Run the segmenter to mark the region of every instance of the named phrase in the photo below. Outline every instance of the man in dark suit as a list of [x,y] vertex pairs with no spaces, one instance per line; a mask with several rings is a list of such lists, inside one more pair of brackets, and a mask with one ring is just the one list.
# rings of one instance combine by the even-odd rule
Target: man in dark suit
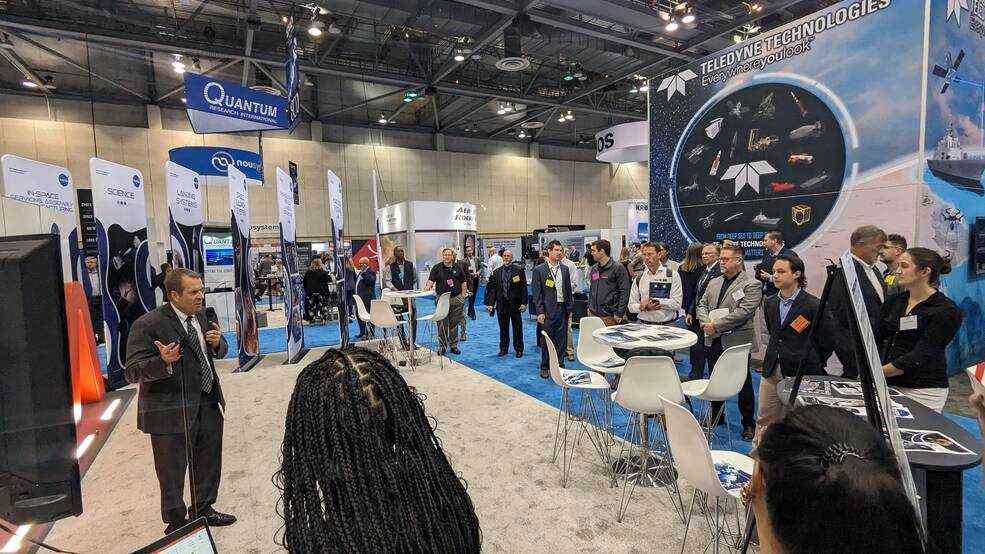
[[[801,361],[806,360],[805,375],[825,375],[824,367],[825,363],[820,354],[831,341],[834,333],[830,316],[826,315],[820,320],[816,319],[819,299],[804,290],[806,281],[804,261],[795,256],[781,254],[775,258],[773,265],[773,281],[779,292],[763,301],[765,323],[769,337],[762,368],[762,376],[759,387],[759,398],[755,437],[753,441],[753,448],[757,446],[764,430],[782,415],[782,406],[777,393],[777,386],[783,378],[796,376]],[[816,344],[812,345],[810,341],[811,326],[816,326],[815,335]]]
[[[707,243],[702,250],[702,262],[705,267],[696,284],[695,291],[695,297],[691,303],[691,307],[686,316],[686,321],[688,329],[700,337],[702,333],[701,324],[696,315],[697,307],[710,281],[721,274],[721,269],[718,260],[720,247],[713,243]],[[707,348],[702,340],[700,340],[690,348],[689,355],[691,369],[688,376],[681,378],[683,382],[704,378],[707,358]]]
[[[879,228],[871,225],[865,225],[854,230],[850,238],[850,249],[869,321],[872,328],[876,330],[882,304],[887,296],[887,287],[880,268],[876,266],[881,248],[887,239],[885,232]],[[858,369],[855,358],[855,346],[851,339],[850,317],[854,317],[852,307],[846,290],[841,279],[835,279],[829,293],[831,311],[836,328],[836,340],[833,347],[843,368],[844,377],[858,379]]]
[[773,264],[777,257],[781,255],[797,256],[796,252],[786,247],[785,247],[783,235],[780,231],[770,231],[764,235],[763,241],[764,251],[762,259],[754,268],[754,275],[756,279],[763,283],[763,293],[764,299],[777,294],[777,288],[772,280],[773,268]]
[[499,351],[498,356],[505,356],[508,351],[510,331],[510,325],[513,331],[513,344],[516,358],[522,357],[524,349],[521,315],[526,309],[527,287],[524,269],[513,266],[513,255],[511,250],[505,250],[503,254],[503,265],[495,270],[487,282],[484,303],[491,315],[495,309],[497,315],[500,333]]
[[[369,261],[367,257],[362,257],[359,261],[359,272],[356,279],[356,293],[361,299],[367,310],[370,310],[372,300],[375,299],[375,292],[376,274],[369,265]],[[359,319],[358,323],[360,330],[360,334],[355,338],[360,339],[367,337],[367,325],[369,325],[369,334],[375,334],[374,326]]]
[[[569,269],[559,262],[564,254],[564,248],[558,240],[551,240],[547,247],[548,257],[546,262],[534,268],[532,275],[532,294],[537,313],[537,320],[554,344],[559,361],[563,368],[563,357],[566,349],[567,337],[567,324],[569,315],[573,306],[573,293],[570,286],[571,280]],[[541,351],[540,377],[544,379],[549,378],[549,354],[545,343]]]
[[[221,473],[222,439],[225,402],[212,358],[226,356],[227,344],[216,323],[209,324],[202,310],[204,287],[200,275],[187,269],[174,269],[165,278],[168,302],[136,320],[129,333],[125,373],[128,383],[139,383],[137,428],[150,435],[156,473],[160,485],[162,518],[167,525],[165,533],[170,533],[196,517],[205,517],[210,526],[232,525],[237,518],[212,509],[217,497]],[[182,498],[187,466],[190,461],[189,479],[193,488],[192,506],[187,509]]]
[[98,269],[98,261],[96,256],[89,256],[85,257],[86,272],[80,279],[85,293],[87,297],[87,301],[96,342],[103,343],[104,328],[102,314],[101,281]]
[[[394,260],[389,267],[389,288],[393,290],[405,291],[414,289],[418,282],[415,268],[412,262],[406,260],[404,247],[399,246],[395,246],[393,252]],[[416,342],[416,314],[415,317],[410,319],[409,323],[411,331],[411,340]],[[404,334],[403,326],[399,326],[398,330],[401,342],[408,349],[409,345]],[[404,311],[409,311],[409,299],[403,299]]]

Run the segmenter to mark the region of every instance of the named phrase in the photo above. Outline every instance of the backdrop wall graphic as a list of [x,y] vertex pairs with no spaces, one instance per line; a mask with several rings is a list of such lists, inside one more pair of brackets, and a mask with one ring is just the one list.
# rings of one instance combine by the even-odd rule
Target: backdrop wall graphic
[[7,197],[54,210],[65,215],[63,224],[58,232],[67,237],[69,248],[69,258],[63,262],[71,271],[65,275],[67,280],[78,281],[83,272],[82,266],[83,260],[79,247],[80,238],[76,223],[76,208],[75,189],[71,173],[63,167],[7,154],[0,157],[0,165],[2,169],[4,193]]
[[173,254],[173,267],[187,268],[204,275],[205,268],[204,251],[202,241],[203,214],[202,207],[202,180],[196,172],[170,161],[166,165],[168,196],[170,247]]
[[248,189],[245,175],[234,167],[229,167],[228,183],[231,209],[231,229],[234,260],[235,298],[237,313],[237,330],[239,367],[241,371],[249,370],[259,359],[259,346],[255,299],[255,285],[253,271],[250,261],[250,241],[249,202]]
[[304,338],[301,311],[301,278],[299,272],[299,262],[296,239],[294,192],[293,180],[289,174],[277,167],[277,183],[280,214],[280,239],[281,251],[280,256],[283,261],[283,272],[282,283],[286,320],[288,363],[295,363],[304,349]]
[[136,169],[98,158],[92,158],[89,163],[97,230],[98,250],[98,264],[101,283],[102,315],[106,330],[107,378],[111,388],[125,384],[124,372],[126,356],[126,344],[130,327],[141,316],[154,308],[156,301],[150,279],[149,251],[144,200],[143,175]]

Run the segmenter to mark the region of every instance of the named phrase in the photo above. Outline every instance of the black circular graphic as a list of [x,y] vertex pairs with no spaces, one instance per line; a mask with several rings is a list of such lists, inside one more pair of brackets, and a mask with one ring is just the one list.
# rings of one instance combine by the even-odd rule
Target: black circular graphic
[[846,146],[842,130],[834,114],[820,98],[804,89],[789,84],[769,83],[741,89],[727,96],[707,110],[690,130],[677,158],[675,201],[683,223],[698,242],[711,242],[729,238],[750,248],[749,257],[761,257],[761,239],[765,233],[774,230],[782,231],[787,246],[794,247],[812,233],[832,210],[844,181],[846,166]]

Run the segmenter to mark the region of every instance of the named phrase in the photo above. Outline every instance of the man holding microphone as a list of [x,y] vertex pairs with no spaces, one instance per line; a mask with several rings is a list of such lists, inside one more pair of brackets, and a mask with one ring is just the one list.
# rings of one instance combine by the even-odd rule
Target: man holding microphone
[[[200,274],[180,267],[168,273],[164,283],[167,294],[167,302],[137,320],[129,333],[125,373],[128,383],[139,383],[138,404],[138,429],[150,435],[155,468],[160,487],[162,519],[167,524],[165,534],[171,533],[197,517],[205,517],[209,525],[214,527],[234,524],[236,517],[212,509],[217,497],[221,473],[222,440],[225,402],[212,358],[226,356],[227,344],[216,322],[209,322],[203,310],[204,288]],[[187,509],[182,496],[187,466],[192,490],[192,505]]]

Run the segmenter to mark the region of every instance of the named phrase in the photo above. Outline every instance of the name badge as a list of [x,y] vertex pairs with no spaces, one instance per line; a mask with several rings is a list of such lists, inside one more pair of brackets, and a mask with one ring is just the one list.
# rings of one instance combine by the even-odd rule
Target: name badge
[[450,278],[446,280],[446,282],[448,286],[454,286],[454,279]]
[[549,288],[553,288],[555,284],[553,280],[549,279],[548,278],[545,282],[545,286]]
[[918,328],[918,320],[916,315],[912,315],[908,316],[904,316],[900,317],[899,323],[899,327],[900,331],[917,330]]
[[744,291],[740,289],[741,290],[734,291],[731,295],[734,301],[738,302],[742,300],[745,296]]
[[398,273],[398,278],[402,280],[403,280],[404,276],[404,273],[402,272],[400,273]]
[[593,281],[601,279],[600,278],[600,273],[598,272],[594,272],[592,275],[592,279]]
[[811,323],[807,318],[802,315],[798,315],[798,316],[794,321],[790,323],[790,327],[798,333],[802,333]]
[[512,277],[512,282],[516,283],[520,282],[520,278],[518,275]]
[[885,276],[885,283],[888,285],[893,285],[895,281],[896,276],[894,274],[890,274]]

